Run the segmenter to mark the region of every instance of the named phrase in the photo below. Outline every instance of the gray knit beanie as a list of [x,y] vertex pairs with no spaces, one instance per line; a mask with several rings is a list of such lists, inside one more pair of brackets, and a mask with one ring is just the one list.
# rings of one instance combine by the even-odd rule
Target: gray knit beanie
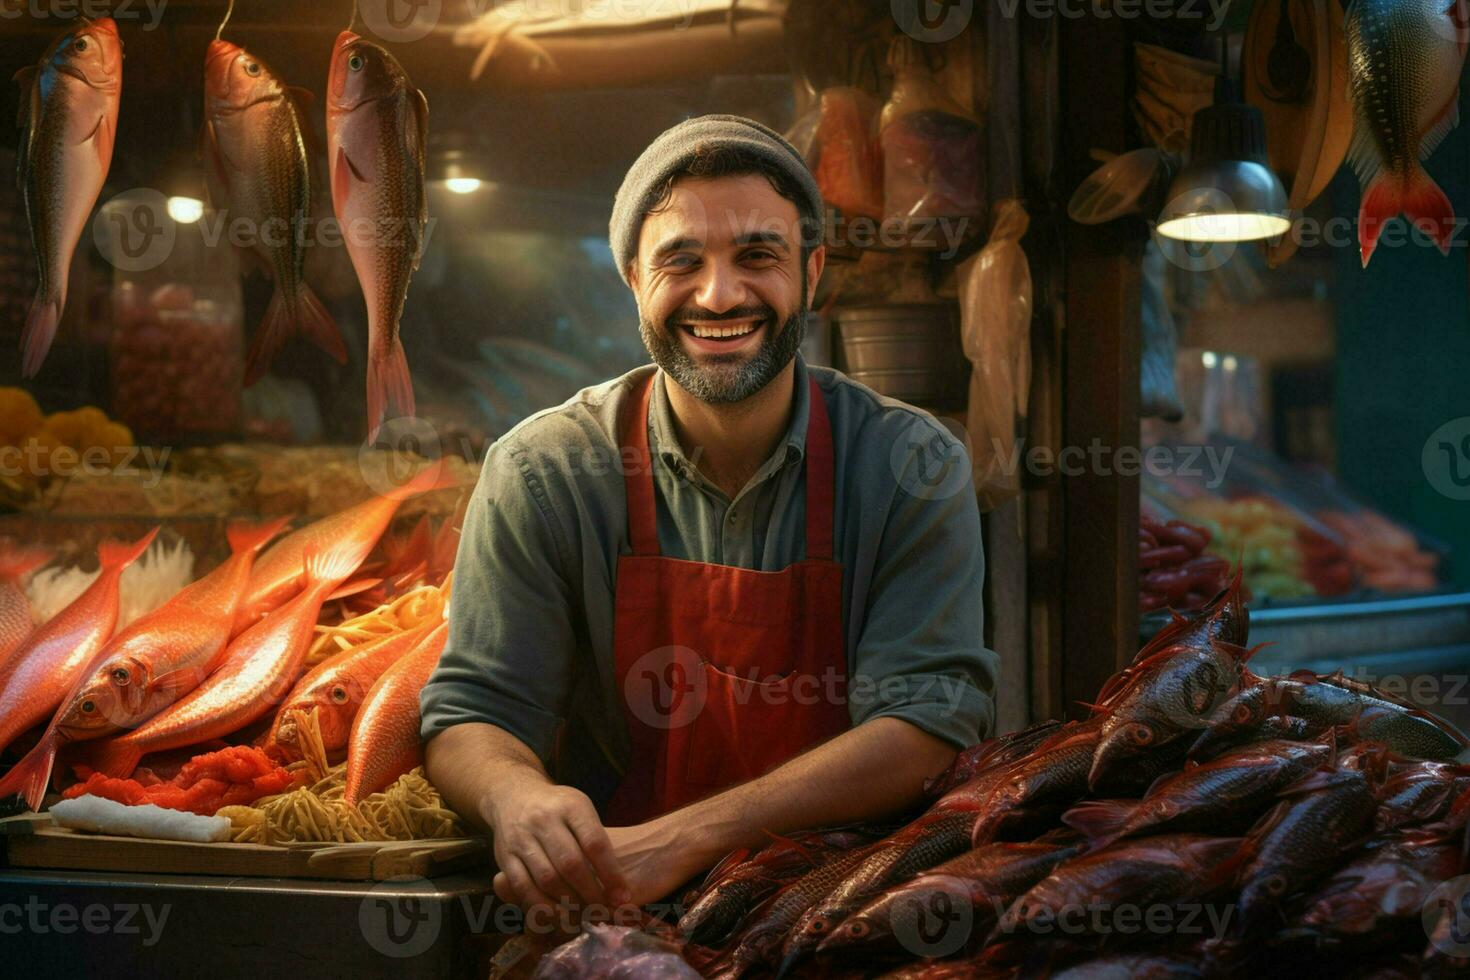
[[650,144],[630,168],[615,198],[609,228],[610,246],[620,274],[627,283],[629,266],[636,255],[639,236],[652,191],[693,160],[698,150],[729,148],[750,153],[787,172],[806,199],[797,205],[802,217],[816,220],[817,243],[824,237],[825,210],[817,182],[800,153],[784,137],[752,119],[731,115],[712,114],[688,119],[668,129]]

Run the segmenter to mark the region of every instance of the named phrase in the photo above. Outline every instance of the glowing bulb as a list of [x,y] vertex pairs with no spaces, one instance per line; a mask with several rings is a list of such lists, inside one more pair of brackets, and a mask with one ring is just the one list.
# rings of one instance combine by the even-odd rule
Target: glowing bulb
[[1210,369],[1215,368],[1218,362],[1218,356],[1213,352],[1207,351],[1202,354],[1202,362],[1205,368]]
[[1229,372],[1237,370],[1238,364],[1237,359],[1232,355],[1228,355],[1223,358],[1222,364],[1225,371]]
[[196,198],[179,196],[174,196],[167,199],[166,208],[169,217],[177,223],[186,224],[197,222],[202,218],[204,211],[204,205],[202,201]]
[[445,186],[451,192],[457,194],[468,194],[480,189],[482,181],[476,178],[450,178],[445,180]]

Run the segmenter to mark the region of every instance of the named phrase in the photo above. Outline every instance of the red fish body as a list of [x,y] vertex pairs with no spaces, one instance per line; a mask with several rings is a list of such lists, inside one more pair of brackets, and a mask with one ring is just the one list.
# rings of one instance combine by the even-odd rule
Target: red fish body
[[1307,908],[1300,920],[1301,925],[1318,933],[1340,936],[1369,935],[1396,919],[1411,918],[1417,925],[1423,909],[1437,885],[1462,873],[1460,849],[1452,844],[1414,844],[1392,842],[1366,852],[1334,874],[1308,901]]
[[24,578],[51,559],[51,552],[42,549],[18,547],[12,544],[0,543],[0,671],[34,629],[31,606],[23,583]]
[[1355,130],[1349,157],[1363,189],[1359,219],[1359,237],[1362,262],[1366,268],[1376,248],[1385,223],[1401,213],[1422,230],[1447,254],[1455,231],[1455,210],[1442,190],[1424,170],[1423,162],[1459,123],[1458,101],[1460,77],[1466,54],[1466,29],[1470,14],[1466,0],[1357,0],[1347,8],[1346,30],[1349,71],[1349,91],[1355,114]]
[[119,604],[118,587],[122,571],[147,549],[157,532],[157,527],[130,545],[109,541],[99,545],[100,575],[79,597],[31,634],[0,670],[0,746],[8,746],[18,735],[48,718],[55,711],[80,676],[81,671],[112,634],[117,622]]
[[330,552],[310,551],[304,560],[307,587],[294,598],[233,640],[226,651],[222,662],[204,683],[132,731],[99,744],[87,759],[94,769],[116,778],[130,775],[144,754],[189,746],[233,733],[269,712],[291,688],[310,645],[322,603],[353,571],[365,556],[359,548],[341,548]]
[[72,257],[108,174],[114,145],[122,75],[122,44],[112,18],[82,19],[54,42],[36,66],[22,69],[15,77],[22,87],[19,117],[21,132],[18,173],[39,271],[39,284],[22,333],[22,375],[30,378],[38,372],[50,348],[66,302]]
[[424,171],[427,139],[428,102],[393,56],[380,46],[344,30],[335,42],[328,81],[327,136],[333,205],[368,308],[367,412],[370,441],[388,418],[414,415],[414,392],[398,329],[411,278],[419,263],[425,243],[427,208]]
[[1228,830],[1253,820],[1278,792],[1331,759],[1332,749],[1326,745],[1280,741],[1255,744],[1161,780],[1140,802],[1094,801],[1082,804],[1065,814],[1064,821],[1086,835],[1096,847],[1124,837],[1164,832]]
[[232,558],[111,638],[81,671],[39,742],[0,782],[0,798],[19,792],[32,810],[38,809],[51,773],[57,749],[63,743],[101,737],[137,725],[199,685],[210,672],[229,639],[237,605],[255,553],[285,525],[283,520],[259,526],[233,525],[226,531],[234,552]]
[[271,272],[276,290],[253,340],[246,368],[246,384],[256,382],[291,335],[301,333],[339,362],[346,362],[346,353],[338,328],[304,280],[305,224],[310,216],[312,196],[308,135],[311,126],[300,104],[302,94],[286,86],[268,66],[238,45],[215,39],[207,50],[205,78],[205,118],[201,146],[213,202],[252,234],[252,251]]
[[354,719],[372,686],[392,664],[417,647],[433,626],[428,625],[391,634],[341,652],[321,662],[300,679],[284,701],[262,746],[269,753],[282,757],[299,758],[301,749],[292,713],[315,709],[324,748],[329,755],[346,748]]
[[303,556],[308,548],[329,549],[349,541],[366,556],[380,538],[403,501],[424,492],[441,487],[442,463],[437,462],[427,467],[401,487],[305,526],[287,535],[273,545],[255,562],[237,618],[236,631],[242,630],[301,589]]
[[384,788],[422,762],[419,697],[423,687],[437,664],[447,638],[448,624],[443,622],[421,641],[419,646],[389,667],[373,685],[353,723],[349,745],[344,802],[353,806],[364,797]]

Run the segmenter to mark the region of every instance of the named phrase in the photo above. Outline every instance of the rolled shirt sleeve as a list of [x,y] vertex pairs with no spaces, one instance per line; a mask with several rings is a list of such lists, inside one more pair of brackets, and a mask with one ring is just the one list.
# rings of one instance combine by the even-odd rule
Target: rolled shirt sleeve
[[467,511],[455,564],[448,639],[439,664],[421,693],[421,736],[426,740],[454,725],[479,721],[500,727],[530,747],[545,764],[549,761],[565,704],[576,646],[572,612],[572,593],[562,567],[566,550],[536,491],[539,486],[522,459],[498,442],[489,452]]
[[[993,731],[995,715],[994,694],[999,658],[983,644],[983,598],[984,558],[979,514],[963,446],[937,423],[926,419],[934,433],[907,457],[880,539],[847,695],[853,725],[878,717],[898,717],[957,747],[972,744]],[[934,467],[962,466],[965,480],[933,480]],[[910,439],[912,423],[900,438]]]

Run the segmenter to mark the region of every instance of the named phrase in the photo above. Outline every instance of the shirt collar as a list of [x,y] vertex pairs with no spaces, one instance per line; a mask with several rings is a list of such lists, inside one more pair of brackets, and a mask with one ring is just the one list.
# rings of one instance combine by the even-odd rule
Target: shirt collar
[[[687,477],[698,472],[695,465],[684,452],[676,434],[670,405],[665,387],[666,379],[663,371],[659,369],[651,395],[649,414],[651,449],[676,471]],[[785,439],[758,472],[758,477],[764,476],[784,465],[801,461],[804,457],[810,408],[809,373],[799,352],[794,359],[794,410]]]

